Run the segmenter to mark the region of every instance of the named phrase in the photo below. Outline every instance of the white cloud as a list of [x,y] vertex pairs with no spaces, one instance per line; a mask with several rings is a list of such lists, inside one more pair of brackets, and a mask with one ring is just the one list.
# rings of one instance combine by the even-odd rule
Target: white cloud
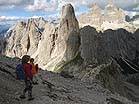
[[90,7],[94,4],[96,3],[97,4],[102,8],[103,8],[109,3],[113,3],[118,7],[125,9],[131,10],[139,5],[139,0],[125,0],[127,1],[123,0],[58,0],[59,2],[59,4],[60,6],[64,4],[69,2],[73,4],[75,8],[76,7],[77,8],[81,6],[81,5],[85,5],[89,7]]
[[26,19],[26,17],[22,17],[14,16],[0,16],[0,22],[5,21],[15,21],[23,19]]
[[7,6],[3,5],[1,7],[0,5],[0,9],[11,9],[15,7],[15,5],[5,5]]
[[39,16],[35,15],[30,17],[25,17],[13,16],[0,16],[0,22],[7,21],[14,21],[27,19],[32,18],[38,18],[43,16]]
[[40,10],[47,11],[51,11],[56,9],[58,5],[58,0],[52,0],[48,2],[45,0],[34,0],[34,4],[32,5],[28,5],[25,9],[28,11],[36,11]]
[[9,1],[5,0],[0,0],[0,9],[9,9],[19,7],[23,7],[29,4],[33,3],[33,0],[7,0]]
[[[127,15],[128,13],[130,16],[137,15],[135,14],[139,13],[139,0],[125,0],[127,1],[123,0],[58,0],[58,6],[56,10],[61,10],[62,6],[68,3],[71,3],[74,7],[75,8],[77,9],[81,7],[82,6],[87,6],[89,8],[93,6],[94,4],[98,4],[102,9],[106,7],[105,6],[109,3],[112,3],[118,7],[124,9]],[[77,10],[76,13],[77,16],[82,12]]]
[[[128,10],[133,10],[133,9],[137,11],[139,11],[139,8],[137,8],[139,5],[139,0],[49,0],[51,1],[43,0],[7,0],[9,1],[5,0],[0,0],[0,9],[7,9],[5,8],[9,9],[19,7],[25,8],[28,11],[36,11],[41,10],[45,11],[60,10],[63,5],[67,3],[71,3],[75,8],[78,8],[82,6],[83,5],[90,7],[94,4],[96,3],[102,8],[107,5],[110,1],[114,1],[112,2],[118,7]],[[138,9],[135,9],[136,8]]]
[[[118,7],[122,8],[126,10],[133,10],[133,8],[137,8],[138,5],[139,7],[139,0],[125,0],[127,1],[123,0],[51,0],[50,2],[46,2],[46,0],[34,0],[34,5],[29,5],[27,9],[31,11],[42,10],[48,11],[51,10],[49,11],[54,10],[61,10],[62,6],[68,3],[70,3],[75,7],[73,8],[78,8],[82,6],[83,5],[90,7],[92,7],[92,5],[96,3],[97,4],[102,8],[104,8],[107,4],[111,2],[112,3],[113,3]],[[136,9],[137,12],[139,9]]]
[[62,15],[58,12],[59,13],[49,15],[48,18],[60,18],[61,16]]
[[24,4],[32,2],[34,0],[8,0],[10,1],[4,0],[0,0],[0,5],[3,4],[1,5],[13,4],[17,5],[18,3],[18,5],[22,3],[24,3]]
[[38,18],[43,16],[39,16],[35,15],[31,17],[28,18]]

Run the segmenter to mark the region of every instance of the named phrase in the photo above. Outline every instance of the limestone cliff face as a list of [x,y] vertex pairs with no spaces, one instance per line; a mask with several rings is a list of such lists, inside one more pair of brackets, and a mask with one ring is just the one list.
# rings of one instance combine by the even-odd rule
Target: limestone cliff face
[[75,16],[74,10],[71,4],[68,4],[62,7],[62,17],[59,24],[58,25],[48,24],[47,24],[43,33],[44,38],[41,42],[40,45],[40,49],[38,50],[38,54],[37,56],[40,63],[45,69],[50,70],[58,69],[60,66],[68,61],[72,60],[78,53],[80,41],[79,34],[79,27],[78,22]]
[[45,22],[42,17],[38,19],[30,19],[20,22],[17,23],[9,29],[6,35],[5,35],[7,38],[6,53],[4,53],[8,56],[16,56],[20,57],[25,54],[31,54],[35,51],[37,50],[39,41],[41,38],[43,26],[44,26]]
[[91,25],[91,26],[95,26],[96,27],[101,26],[102,22],[103,22],[102,19],[102,14],[100,9],[98,5],[96,3],[90,10],[88,13],[84,13],[80,15],[79,20],[80,26]]
[[62,7],[62,17],[59,24],[54,24],[46,22],[45,22],[43,18],[34,19],[30,19],[20,22],[19,22],[10,28],[5,36],[7,37],[7,41],[6,50],[5,54],[8,56],[12,56],[13,57],[17,56],[18,57],[22,57],[24,54],[28,54],[35,58],[39,65],[45,69],[52,70],[56,69],[60,66],[71,60],[78,54],[79,50],[80,41],[79,30],[79,25],[77,20],[75,16],[74,9],[71,4],[68,4]]
[[[79,17],[79,22],[81,27],[88,25],[92,26],[96,28],[98,28],[98,30],[106,30],[107,25],[111,25],[107,28],[110,29],[112,29],[115,28],[113,29],[117,28],[115,29],[122,27],[124,27],[123,24],[125,22],[125,18],[126,16],[124,12],[121,8],[117,8],[115,5],[111,4],[109,4],[105,7],[104,12],[103,14],[101,11],[101,10],[97,4],[95,4],[91,9],[89,12],[81,14]],[[120,24],[122,25],[119,25]]]
[[55,48],[55,42],[57,38],[58,34],[57,33],[57,29],[55,25],[54,24],[50,24],[46,23],[43,34],[42,33],[42,38],[39,43],[37,51],[32,55],[33,57],[37,59],[38,63],[42,66],[46,65],[51,58],[51,55],[53,51]]
[[110,6],[110,4],[106,6],[104,12],[104,21],[107,21],[111,23],[112,21],[112,23],[115,22],[120,23],[125,21],[125,16],[126,16],[124,12],[121,8],[117,8],[115,5],[111,4]]
[[54,53],[56,54],[56,56],[62,53],[61,52],[61,51],[65,52],[61,54],[64,54],[64,58],[63,56],[64,61],[68,61],[70,60],[77,54],[79,45],[79,27],[78,22],[75,16],[74,9],[71,5],[72,4],[68,4],[64,6],[63,5],[62,12],[62,17],[60,23],[60,25],[58,31],[58,37],[56,41],[56,49]]
[[81,49],[82,56],[88,65],[89,63],[98,64],[106,62],[112,57],[116,57],[123,56],[132,60],[134,60],[136,56],[136,49],[137,51],[136,45],[138,41],[136,40],[139,38],[135,38],[135,34],[138,34],[136,33],[132,34],[123,29],[113,30],[107,30],[102,33],[102,32],[99,33],[95,30],[96,29],[89,26],[87,26],[81,29]]
[[[74,77],[79,78],[83,81],[88,82],[90,83],[96,79],[100,81],[103,86],[103,87],[108,88],[111,92],[115,92],[120,94],[121,95],[126,97],[131,100],[138,101],[139,99],[138,92],[136,92],[137,86],[132,84],[131,82],[138,83],[136,79],[137,77],[134,78],[130,83],[126,80],[127,76],[125,76],[121,73],[122,71],[123,69],[116,62],[112,57],[113,57],[117,58],[121,56],[132,61],[135,60],[138,64],[139,62],[138,41],[139,37],[138,36],[139,32],[138,30],[134,33],[129,32],[124,29],[112,30],[110,29],[103,32],[97,32],[96,29],[90,26],[85,26],[80,30],[81,44],[80,49],[81,55],[77,57],[63,67],[62,66],[62,70],[61,74],[64,76]],[[122,72],[126,72],[128,69],[127,67],[126,71]],[[139,74],[135,75],[138,76],[138,75]]]

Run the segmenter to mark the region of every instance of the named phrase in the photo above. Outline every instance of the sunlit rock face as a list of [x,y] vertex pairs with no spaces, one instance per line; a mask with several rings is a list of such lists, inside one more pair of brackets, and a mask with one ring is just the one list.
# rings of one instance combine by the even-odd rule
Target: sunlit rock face
[[52,70],[58,65],[62,63],[62,64],[73,59],[78,53],[80,43],[79,30],[79,25],[77,20],[75,16],[74,9],[71,4],[68,4],[62,7],[62,15],[59,24],[55,24],[46,22],[43,18],[34,19],[30,19],[19,22],[12,26],[5,35],[7,38],[6,42],[7,42],[5,54],[8,56],[13,57],[18,56],[16,57],[21,57],[25,54],[28,54],[35,58],[36,60],[40,65],[40,66],[44,66],[44,69]]
[[125,21],[125,16],[126,16],[124,12],[121,8],[117,8],[115,5],[111,4],[110,4],[106,6],[104,10],[104,21],[113,22],[111,23],[115,22],[120,23]]
[[[134,59],[136,54],[136,47],[138,47],[136,41],[137,43],[135,36],[134,36],[129,32],[123,29],[114,30],[110,30],[110,29],[102,32],[98,32],[97,29],[94,28],[90,26],[82,27],[79,31],[79,24],[75,16],[74,9],[71,4],[67,4],[62,7],[62,12],[61,19],[59,23],[60,24],[56,24],[45,22],[43,18],[33,19],[29,19],[25,21],[19,22],[17,24],[10,28],[6,35],[7,36],[6,55],[14,57],[15,56],[20,57],[24,55],[24,54],[28,54],[32,56],[39,65],[44,69],[55,71],[76,57],[80,50],[81,56],[86,64],[91,64],[89,63],[98,64],[105,62],[109,60],[111,56],[116,56],[116,57],[120,55],[128,56],[130,59]],[[104,20],[108,19],[112,18],[110,22],[115,21],[116,17],[117,19],[117,13],[119,13],[119,15],[118,16],[120,16],[124,18],[124,15],[121,9],[117,9],[114,5],[107,5],[105,9],[105,15],[102,15],[99,6],[95,4],[88,14],[89,17],[94,16],[94,18],[101,18],[92,22],[92,23],[96,23],[98,25],[103,22],[104,24]],[[120,19],[119,22],[124,20],[124,19]],[[90,22],[91,24],[91,19]]]
[[102,19],[103,16],[102,15],[101,10],[97,4],[95,4],[90,10],[89,12],[81,14],[79,17],[79,22],[81,27],[86,26],[84,25],[89,25],[97,27],[97,26],[101,26],[102,22],[103,22]]
[[90,10],[90,11],[86,13],[82,13],[79,17],[79,23],[80,27],[82,27],[88,25],[92,26],[96,28],[97,28],[97,30],[115,29],[120,28],[125,26],[127,24],[123,24],[125,23],[125,19],[126,15],[125,16],[124,10],[120,9],[122,8],[118,8],[113,4],[109,4],[105,7],[104,11],[101,10],[97,4],[95,4]]
[[29,55],[33,54],[33,52],[37,50],[39,41],[41,40],[41,37],[45,22],[43,18],[39,18],[37,19],[30,19],[19,22],[14,25],[9,29],[5,35],[6,39],[7,38],[6,42],[7,40],[6,50],[5,54],[8,56],[9,56],[16,57],[14,56],[20,57],[24,55],[25,54],[31,54]]
[[68,61],[72,59],[77,53],[79,45],[79,27],[78,22],[75,16],[74,9],[70,4],[66,4],[68,5],[63,6],[62,11],[62,17],[60,23],[60,25],[58,31],[58,37],[56,41],[56,49],[55,51],[57,55],[61,53],[61,49],[64,53],[64,58],[63,56],[64,61]]
[[68,4],[62,7],[62,17],[59,24],[55,26],[56,25],[51,24],[47,24],[43,33],[44,38],[40,44],[40,48],[38,54],[38,59],[40,63],[43,67],[45,64],[45,67],[44,68],[48,70],[53,70],[60,65],[63,64],[68,61],[72,60],[78,53],[80,41],[79,34],[79,27],[78,22],[75,16],[74,10],[71,4]]

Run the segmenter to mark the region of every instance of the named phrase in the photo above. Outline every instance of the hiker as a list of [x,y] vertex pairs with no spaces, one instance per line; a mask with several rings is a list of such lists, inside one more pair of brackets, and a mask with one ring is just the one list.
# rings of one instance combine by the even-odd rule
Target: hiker
[[25,99],[25,95],[27,91],[28,93],[28,100],[33,100],[32,93],[32,86],[33,88],[32,84],[32,80],[33,76],[31,72],[32,68],[32,66],[28,63],[30,59],[30,56],[28,55],[24,55],[22,58],[22,66],[25,73],[25,80],[24,78],[25,84],[25,90],[24,88],[23,93],[20,97],[21,99]]
[[39,69],[38,64],[35,65],[36,71],[37,74]]
[[34,78],[38,70],[39,69],[36,70],[37,67],[38,69],[38,63],[37,66],[34,64],[34,58],[31,58],[30,61],[30,63],[32,67],[32,72],[31,70],[33,77],[32,78],[33,84],[38,84],[37,81],[36,82]]
[[0,55],[2,52],[2,44],[0,42]]

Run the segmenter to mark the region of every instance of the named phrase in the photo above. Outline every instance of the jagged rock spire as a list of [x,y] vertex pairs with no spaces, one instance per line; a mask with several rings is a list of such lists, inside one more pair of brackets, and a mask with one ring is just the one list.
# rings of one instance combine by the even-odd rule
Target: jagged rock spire
[[90,12],[91,12],[95,14],[101,13],[100,8],[97,4],[94,4],[93,7],[92,7]]
[[[71,4],[67,4],[62,7],[62,14],[60,22],[56,27],[52,26],[49,25],[49,29],[48,26],[47,26],[44,33],[45,38],[41,45],[41,50],[37,53],[40,53],[38,58],[43,64],[44,66],[45,64],[44,69],[45,69],[53,71],[57,71],[61,65],[68,61],[72,60],[78,53],[80,41],[79,38],[79,25],[75,15],[74,9],[72,5]],[[46,61],[41,61],[41,60],[45,60]]]

